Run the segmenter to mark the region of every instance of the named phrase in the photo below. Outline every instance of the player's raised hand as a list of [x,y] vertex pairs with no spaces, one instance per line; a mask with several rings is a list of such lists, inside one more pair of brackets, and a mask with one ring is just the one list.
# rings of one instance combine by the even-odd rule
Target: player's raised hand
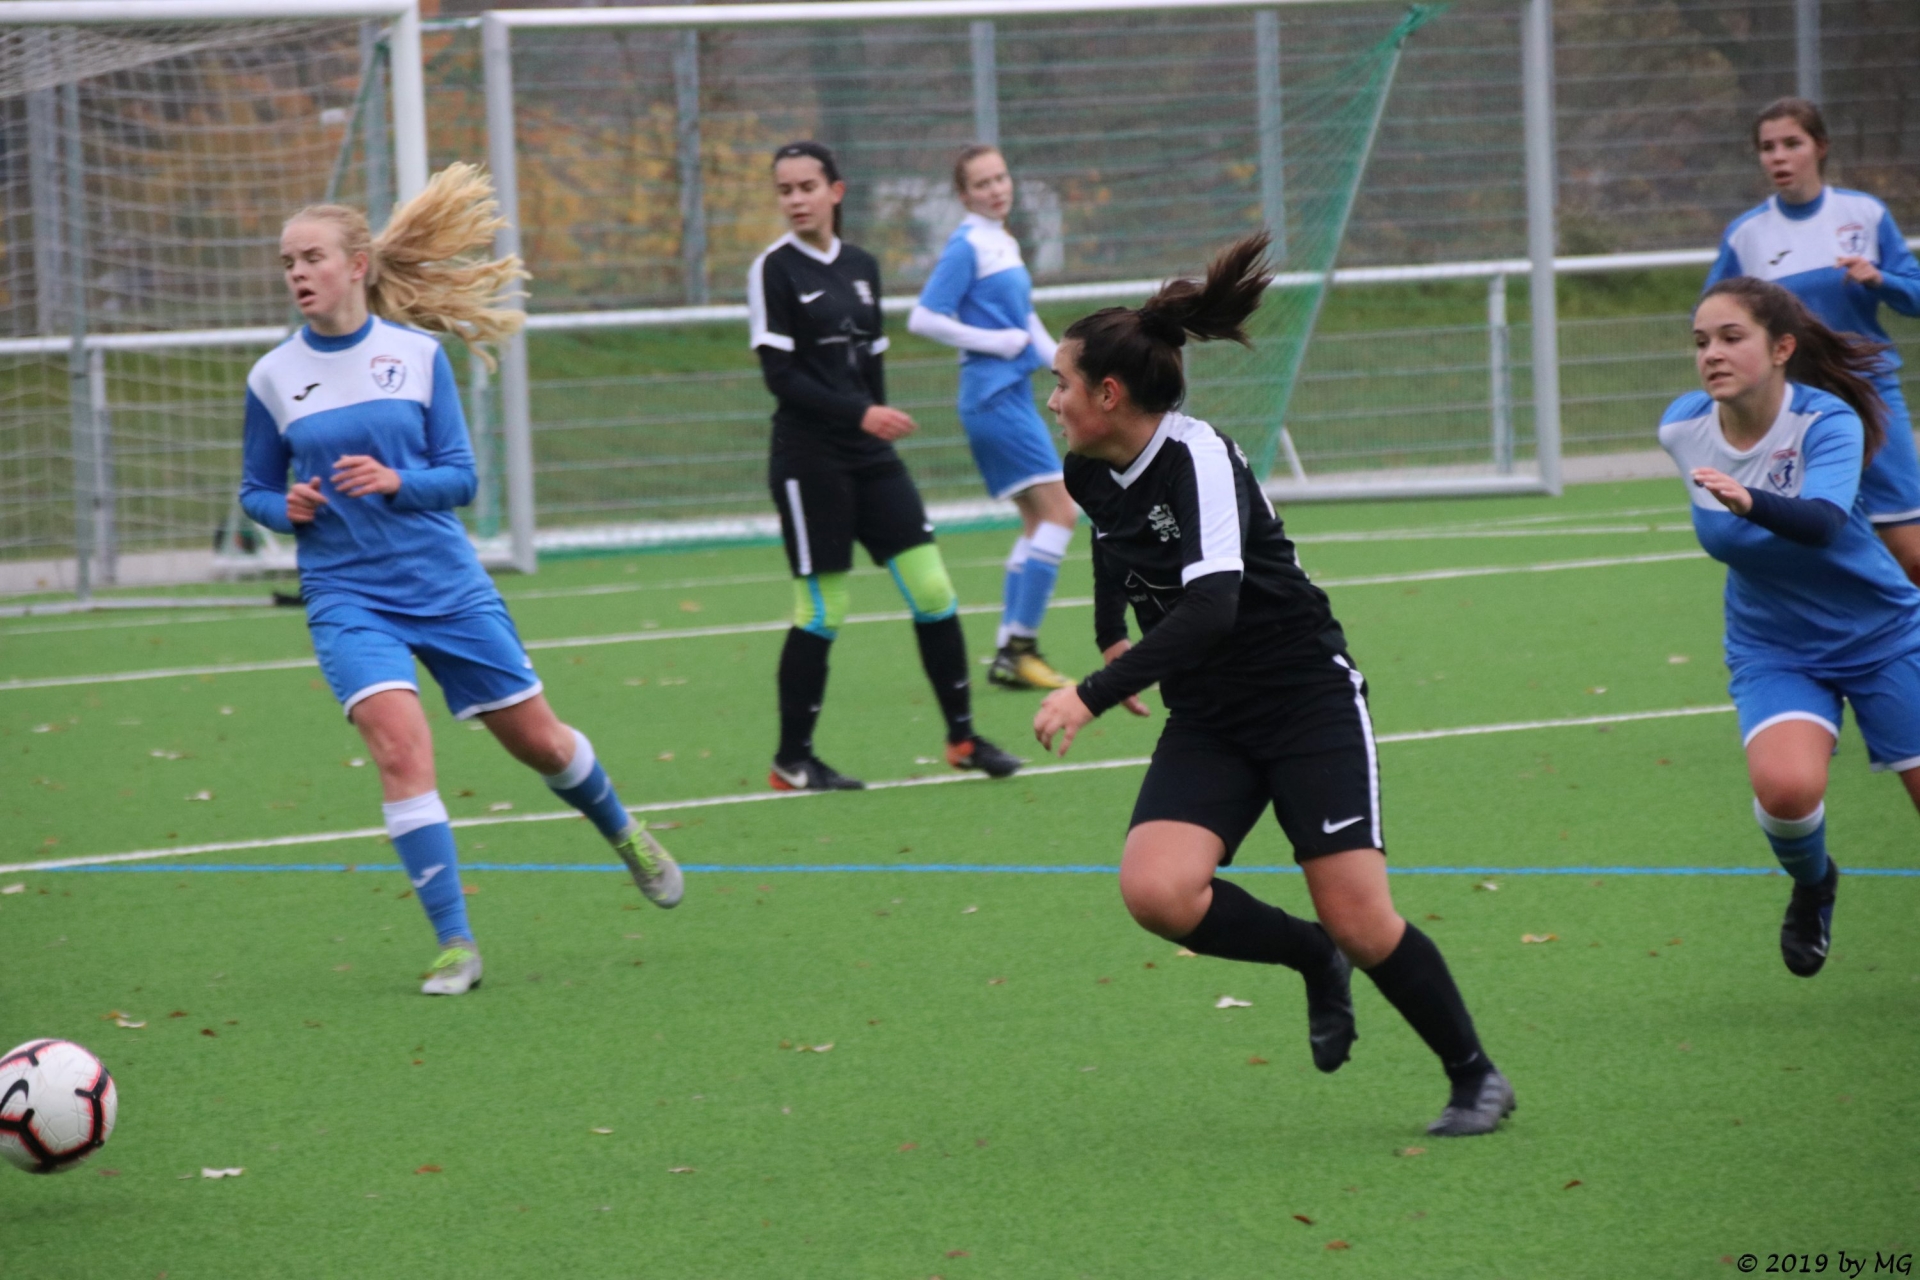
[[1721,472],[1711,468],[1696,468],[1689,475],[1695,485],[1708,491],[1713,497],[1734,514],[1744,516],[1751,511],[1753,504],[1752,495],[1743,485]]
[[1046,750],[1052,751],[1055,735],[1062,737],[1058,752],[1061,757],[1066,755],[1079,729],[1092,721],[1094,716],[1081,699],[1073,686],[1056,689],[1044,699],[1035,715],[1034,730],[1037,739]]
[[1877,287],[1882,283],[1883,275],[1879,268],[1861,255],[1842,255],[1836,259],[1836,265],[1847,272],[1848,278],[1853,282],[1870,288]]
[[309,480],[292,485],[287,494],[287,512],[289,521],[295,524],[307,524],[314,520],[318,507],[327,504],[328,500],[320,490],[321,478],[316,475]]
[[402,483],[399,474],[368,455],[344,455],[336,461],[332,479],[335,488],[345,496],[360,497],[377,494],[390,495],[399,491]]
[[916,430],[917,426],[912,418],[903,411],[884,405],[874,404],[866,410],[861,423],[862,430],[883,440],[891,442],[902,438]]

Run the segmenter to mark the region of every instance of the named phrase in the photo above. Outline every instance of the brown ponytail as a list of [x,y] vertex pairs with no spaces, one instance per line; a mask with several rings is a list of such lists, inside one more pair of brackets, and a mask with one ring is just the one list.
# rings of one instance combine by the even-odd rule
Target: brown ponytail
[[1237,241],[1212,259],[1203,280],[1177,279],[1166,282],[1141,308],[1108,307],[1074,322],[1062,337],[1082,343],[1076,361],[1082,377],[1094,385],[1111,376],[1120,380],[1139,409],[1149,413],[1167,412],[1181,404],[1186,392],[1181,349],[1189,337],[1202,341],[1225,340],[1251,346],[1243,325],[1259,305],[1273,274],[1265,253],[1270,239],[1263,231]]
[[1812,315],[1799,298],[1781,286],[1751,277],[1731,277],[1711,287],[1701,300],[1721,295],[1735,298],[1772,340],[1791,334],[1796,340],[1796,349],[1784,367],[1788,380],[1829,392],[1846,402],[1860,416],[1865,436],[1864,459],[1871,459],[1885,441],[1887,416],[1884,404],[1871,379],[1881,368],[1881,356],[1890,349],[1889,345],[1834,331]]

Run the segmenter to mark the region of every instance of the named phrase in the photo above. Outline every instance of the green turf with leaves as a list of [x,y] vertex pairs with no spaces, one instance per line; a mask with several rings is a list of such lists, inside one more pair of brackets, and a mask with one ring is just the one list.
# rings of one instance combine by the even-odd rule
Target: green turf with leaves
[[[1421,1132],[1444,1098],[1432,1057],[1362,979],[1355,1060],[1330,1079],[1309,1066],[1299,980],[1289,972],[1181,956],[1127,920],[1110,873],[1158,720],[1102,719],[1066,760],[1116,768],[1045,773],[1025,729],[1034,699],[980,687],[982,729],[1037,757],[1026,777],[936,785],[939,727],[902,620],[850,624],[838,645],[821,753],[852,773],[930,784],[850,795],[664,809],[648,815],[693,873],[684,906],[666,914],[641,901],[582,821],[515,822],[560,807],[541,785],[429,698],[446,794],[468,863],[553,866],[466,873],[489,976],[473,996],[436,1002],[413,994],[432,943],[383,837],[244,849],[105,870],[0,873],[0,1005],[0,1038],[67,1035],[97,1050],[120,1082],[120,1128],[105,1151],[61,1178],[0,1173],[0,1276],[1193,1276],[1719,1276],[1741,1252],[1912,1250],[1920,1211],[1911,1066],[1920,1052],[1920,879],[1855,877],[1843,883],[1832,962],[1811,982],[1788,976],[1775,948],[1783,878],[1625,875],[1613,868],[1764,868],[1730,714],[1536,728],[1384,745],[1387,828],[1399,906],[1443,946],[1521,1105],[1499,1136],[1447,1143]],[[1578,488],[1565,499],[1298,508],[1289,518],[1369,674],[1381,734],[1724,705],[1716,568],[1693,551],[1676,485]],[[0,859],[13,862],[377,827],[376,779],[313,669],[295,668],[0,691]],[[761,793],[772,731],[771,676],[788,596],[776,550],[560,562],[536,578],[502,580],[556,707],[591,733],[631,805]],[[298,615],[235,611],[0,624],[0,680],[300,659]],[[1916,817],[1849,730],[1833,768],[1833,849],[1844,868],[1912,869]],[[1305,911],[1304,890],[1271,823],[1250,838],[1234,874],[1257,893]],[[991,602],[1002,534],[945,538],[964,601]],[[1048,648],[1070,669],[1091,655],[1088,609],[1066,605],[1049,621]],[[856,614],[901,609],[884,576],[856,581]],[[355,871],[193,871],[232,864],[355,866]],[[1061,595],[1088,592],[1081,547]],[[976,653],[992,619],[971,615]]]

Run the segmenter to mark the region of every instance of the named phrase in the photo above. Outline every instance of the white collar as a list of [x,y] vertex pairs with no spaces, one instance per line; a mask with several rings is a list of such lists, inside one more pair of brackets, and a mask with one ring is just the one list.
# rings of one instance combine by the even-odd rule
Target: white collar
[[1175,416],[1171,411],[1164,415],[1147,445],[1125,472],[1110,471],[1116,483],[1123,489],[1130,487],[1150,465],[1170,435],[1170,428]]
[[993,230],[993,231],[1005,233],[1005,225],[1003,221],[996,220],[969,210],[963,217],[961,221],[961,226]]
[[781,243],[790,245],[809,257],[824,264],[832,264],[840,254],[842,243],[836,235],[832,240],[829,249],[823,253],[804,242],[793,233],[789,232],[782,239]]
[[1774,421],[1757,441],[1747,449],[1736,449],[1727,438],[1721,420],[1721,405],[1716,401],[1713,406],[1713,432],[1716,443],[1731,456],[1740,460],[1750,459],[1764,449],[1768,448],[1794,413],[1796,385],[1790,381],[1785,384],[1782,406]]

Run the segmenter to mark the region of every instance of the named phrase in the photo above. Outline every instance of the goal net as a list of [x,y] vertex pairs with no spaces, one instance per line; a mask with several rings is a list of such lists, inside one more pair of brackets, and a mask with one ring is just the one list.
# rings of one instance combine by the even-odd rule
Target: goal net
[[304,204],[336,198],[369,207],[377,219],[394,197],[395,154],[384,94],[385,22],[358,19],[111,22],[8,26],[0,4],[0,421],[0,592],[80,593],[118,582],[205,580],[216,549],[258,550],[264,534],[234,513],[245,372],[293,318],[278,271],[278,234],[285,215]]
[[[1036,305],[1052,330],[1103,304],[1141,300],[1161,277],[1198,272],[1224,244],[1265,226],[1280,278],[1254,322],[1254,347],[1189,346],[1190,409],[1236,437],[1261,473],[1302,479],[1315,454],[1459,462],[1457,425],[1418,421],[1414,398],[1368,425],[1375,438],[1330,440],[1288,426],[1311,336],[1402,51],[1434,10],[1355,3],[1280,7],[1121,4],[1066,13],[1002,5],[991,19],[917,20],[904,5],[887,20],[808,21],[805,6],[767,5],[774,18],[700,19],[699,10],[523,11],[486,17],[491,160],[516,208],[517,247],[533,272],[530,330],[519,363],[506,361],[501,413],[530,438],[532,515],[543,549],[766,535],[765,452],[770,401],[746,341],[744,285],[749,262],[782,232],[767,168],[779,143],[813,137],[835,148],[848,184],[844,235],[879,257],[889,314],[888,396],[921,424],[900,448],[943,520],[999,514],[984,502],[957,416],[955,355],[905,334],[904,314],[963,212],[949,179],[954,153],[973,140],[998,143],[1016,180],[1015,231],[1037,283]],[[1485,334],[1476,363],[1457,372],[1486,388]],[[1488,450],[1484,395],[1469,447]]]

